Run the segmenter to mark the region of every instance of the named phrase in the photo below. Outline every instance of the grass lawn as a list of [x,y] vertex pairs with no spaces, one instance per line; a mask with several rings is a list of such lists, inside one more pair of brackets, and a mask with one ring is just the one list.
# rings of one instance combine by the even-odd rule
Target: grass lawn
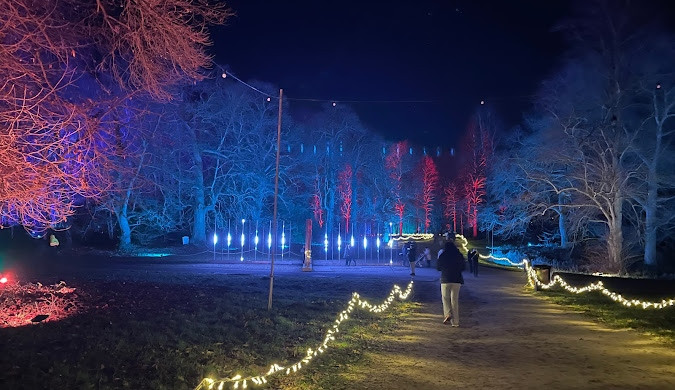
[[[579,294],[570,293],[556,286],[554,289],[541,291],[534,293],[549,300],[585,314],[594,320],[614,328],[630,328],[662,338],[665,342],[675,345],[675,307],[660,309],[644,309],[632,307],[627,307],[615,302],[598,291]],[[654,301],[659,301],[665,297],[643,296],[626,296],[626,298]]]
[[[264,374],[272,363],[291,364],[303,357],[308,347],[316,347],[355,291],[372,304],[381,304],[393,287],[393,283],[383,278],[310,278],[299,276],[285,276],[275,278],[274,310],[266,311],[269,278],[250,275],[230,275],[217,277],[198,277],[180,284],[109,281],[85,281],[67,285],[76,288],[80,308],[77,314],[63,319],[29,326],[0,328],[0,384],[8,389],[194,389],[204,377],[229,377],[239,374],[244,376]],[[341,374],[345,365],[356,364],[362,359],[361,353],[378,341],[378,334],[392,330],[398,321],[415,311],[416,304],[409,302],[392,304],[386,313],[372,314],[356,309],[343,325],[329,352],[313,360],[309,366],[296,375],[271,377],[271,388],[349,388],[349,383]]]

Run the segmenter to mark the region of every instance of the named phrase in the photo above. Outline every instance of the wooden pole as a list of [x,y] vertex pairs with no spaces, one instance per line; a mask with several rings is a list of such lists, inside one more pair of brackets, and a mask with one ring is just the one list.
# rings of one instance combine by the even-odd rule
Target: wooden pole
[[279,174],[280,146],[282,117],[282,107],[283,89],[280,89],[279,98],[278,116],[277,139],[276,161],[274,193],[273,212],[273,220],[274,240],[272,244],[270,253],[271,255],[271,263],[270,280],[268,300],[268,310],[271,310],[272,306],[273,289],[274,279],[274,271],[275,249],[278,237],[277,230],[277,206]]

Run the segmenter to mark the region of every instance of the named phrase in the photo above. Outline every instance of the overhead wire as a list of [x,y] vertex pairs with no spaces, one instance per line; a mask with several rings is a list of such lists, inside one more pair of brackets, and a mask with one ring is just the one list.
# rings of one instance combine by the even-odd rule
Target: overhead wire
[[[334,99],[291,97],[287,96],[283,99],[291,101],[315,102],[320,103],[330,103],[335,104],[339,103],[358,104],[364,103],[383,104],[435,104],[450,103],[446,100],[422,99],[403,99],[399,100],[391,99]],[[270,100],[279,98],[279,96],[272,95],[261,90],[247,83],[234,75],[230,72],[221,68],[223,78],[231,77],[238,82],[268,98]],[[521,95],[494,97],[488,97],[480,101],[480,105],[484,105],[486,100],[490,101],[512,99],[530,99],[537,96],[533,94],[531,95]]]

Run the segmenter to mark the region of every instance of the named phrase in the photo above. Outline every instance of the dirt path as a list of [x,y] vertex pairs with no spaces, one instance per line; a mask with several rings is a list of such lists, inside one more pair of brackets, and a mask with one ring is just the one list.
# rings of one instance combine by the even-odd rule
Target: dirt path
[[432,270],[418,273],[415,288],[415,299],[423,303],[422,311],[404,324],[401,329],[383,339],[380,349],[366,353],[369,363],[365,366],[351,368],[346,372],[356,389],[521,389],[525,388],[568,389],[675,389],[675,350],[647,336],[631,330],[613,330],[594,323],[577,313],[564,311],[561,307],[524,293],[525,278],[523,274],[497,270],[486,270],[476,279],[468,275],[460,293],[460,328],[453,328],[443,325],[437,274]]

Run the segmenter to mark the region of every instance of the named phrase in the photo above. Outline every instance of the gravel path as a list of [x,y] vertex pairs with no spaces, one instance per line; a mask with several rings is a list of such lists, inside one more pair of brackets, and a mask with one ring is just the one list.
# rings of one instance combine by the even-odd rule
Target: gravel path
[[[364,352],[366,363],[348,368],[344,373],[351,384],[350,389],[396,390],[401,389],[613,389],[675,389],[675,349],[637,331],[609,329],[586,318],[528,293],[523,287],[527,281],[523,273],[482,268],[478,279],[465,273],[466,283],[460,291],[460,328],[442,325],[442,306],[440,301],[439,274],[435,269],[418,269],[412,298],[422,304],[420,312],[408,318],[394,334],[385,335],[375,348]],[[17,271],[27,277],[50,275],[57,282],[59,277],[112,280],[164,281],[171,283],[193,283],[196,277],[217,282],[228,275],[268,275],[269,264],[176,264],[105,262],[87,261],[81,264],[67,264],[59,261]],[[405,287],[409,270],[404,267],[346,267],[327,263],[304,276],[315,278],[341,278],[367,281],[381,277]],[[275,269],[278,276],[301,273],[299,264],[279,264]]]
[[421,312],[404,323],[399,330],[383,339],[379,350],[367,353],[368,365],[350,368],[345,374],[349,376],[355,389],[535,389],[675,389],[675,350],[646,335],[630,330],[613,330],[592,322],[581,314],[565,311],[559,306],[530,295],[523,288],[526,282],[524,274],[485,268],[478,278],[465,274],[466,282],[460,293],[460,328],[443,326],[438,273],[424,268],[416,276],[415,299],[423,303]]

